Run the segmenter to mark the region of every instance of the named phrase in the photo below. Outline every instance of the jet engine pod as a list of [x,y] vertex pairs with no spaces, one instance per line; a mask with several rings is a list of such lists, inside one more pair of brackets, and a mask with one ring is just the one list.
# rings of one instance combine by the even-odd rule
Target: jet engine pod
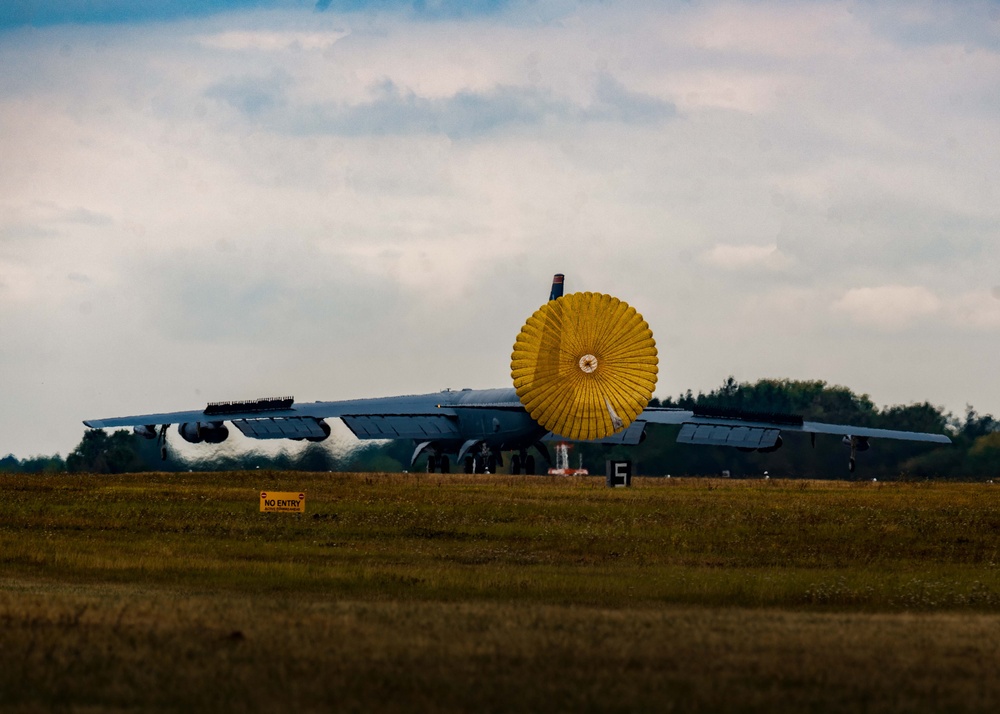
[[861,452],[869,450],[871,445],[868,437],[859,437],[845,436],[842,440],[843,444],[855,451]]
[[649,326],[639,313],[626,303],[609,295],[586,292],[567,295],[542,305],[526,322],[514,344],[511,363],[511,373],[519,399],[534,420],[556,434],[574,440],[603,439],[629,426],[648,404],[656,384],[658,361],[656,346]]
[[191,423],[181,423],[178,427],[178,432],[185,441],[195,444],[203,442],[198,426],[197,422]]
[[202,437],[205,442],[211,444],[218,444],[223,442],[229,437],[229,431],[224,422],[220,422],[200,423]]
[[183,423],[178,426],[178,431],[183,439],[188,442],[195,444],[204,442],[211,444],[218,444],[223,442],[228,438],[229,432],[228,428],[222,420],[215,422],[199,422]]

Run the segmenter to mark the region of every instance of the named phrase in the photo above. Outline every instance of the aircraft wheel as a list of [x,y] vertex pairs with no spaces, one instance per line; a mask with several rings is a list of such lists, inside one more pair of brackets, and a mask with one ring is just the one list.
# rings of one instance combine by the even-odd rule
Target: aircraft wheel
[[521,461],[519,455],[512,455],[511,459],[510,472],[512,474],[521,474]]
[[474,458],[471,456],[466,456],[464,460],[464,473],[470,474],[474,472]]
[[450,472],[450,461],[448,455],[442,455],[440,458],[440,470],[442,474],[446,474]]
[[429,455],[427,461],[427,473],[434,473],[437,467],[437,458],[433,455]]
[[535,460],[532,455],[528,455],[524,461],[524,473],[528,475],[532,475],[536,474],[535,465]]
[[486,463],[488,472],[494,475],[497,471],[497,459],[494,454],[490,454],[487,458]]
[[849,472],[854,473],[856,464],[856,460],[853,457],[849,459]]

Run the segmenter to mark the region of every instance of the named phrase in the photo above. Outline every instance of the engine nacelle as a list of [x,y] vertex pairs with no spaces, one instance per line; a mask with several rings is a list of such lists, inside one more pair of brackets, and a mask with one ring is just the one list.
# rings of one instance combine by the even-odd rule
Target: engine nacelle
[[201,443],[203,440],[198,427],[198,423],[182,423],[178,425],[178,432],[183,439],[188,442],[194,444]]
[[155,439],[157,436],[157,428],[155,424],[153,425],[138,425],[133,427],[134,434],[146,439]]
[[869,437],[858,437],[846,436],[842,438],[842,443],[853,451],[862,452],[870,449]]
[[224,442],[229,437],[229,430],[223,421],[216,422],[199,422],[183,423],[178,426],[178,431],[183,439],[188,442],[194,444],[202,443],[217,444]]
[[203,422],[201,425],[201,434],[204,441],[210,444],[218,444],[226,441],[229,435],[229,431],[224,422],[211,422],[207,429]]

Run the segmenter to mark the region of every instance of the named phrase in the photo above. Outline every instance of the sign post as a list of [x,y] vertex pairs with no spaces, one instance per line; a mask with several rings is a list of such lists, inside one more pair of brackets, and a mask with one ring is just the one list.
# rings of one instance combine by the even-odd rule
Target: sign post
[[305,496],[304,492],[280,492],[262,491],[260,494],[260,512],[270,512],[305,513]]
[[616,461],[608,460],[606,463],[606,484],[608,488],[627,487],[631,487],[632,467],[632,461]]

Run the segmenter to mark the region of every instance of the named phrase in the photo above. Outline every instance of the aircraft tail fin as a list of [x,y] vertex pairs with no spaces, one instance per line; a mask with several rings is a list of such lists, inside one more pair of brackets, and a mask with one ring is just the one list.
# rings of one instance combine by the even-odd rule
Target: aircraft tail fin
[[552,286],[549,298],[550,301],[557,299],[563,296],[564,284],[564,274],[555,274],[553,280]]

